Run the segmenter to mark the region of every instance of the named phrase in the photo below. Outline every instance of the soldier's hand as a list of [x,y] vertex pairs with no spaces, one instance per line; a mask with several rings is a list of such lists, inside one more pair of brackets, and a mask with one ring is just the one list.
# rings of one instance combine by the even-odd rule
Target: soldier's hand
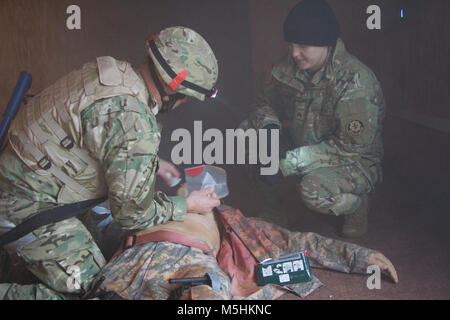
[[177,182],[181,174],[180,173],[176,167],[171,163],[167,161],[160,159],[159,162],[159,169],[157,173],[165,182],[170,187],[174,186],[175,182]]
[[194,191],[190,193],[186,199],[187,207],[187,212],[191,213],[206,214],[210,213],[214,208],[220,205],[220,201],[214,192],[214,186],[206,189]]
[[371,265],[375,265],[379,266],[381,271],[385,274],[389,276],[395,283],[398,283],[398,278],[397,273],[391,261],[382,254],[378,252],[369,255],[368,264]]

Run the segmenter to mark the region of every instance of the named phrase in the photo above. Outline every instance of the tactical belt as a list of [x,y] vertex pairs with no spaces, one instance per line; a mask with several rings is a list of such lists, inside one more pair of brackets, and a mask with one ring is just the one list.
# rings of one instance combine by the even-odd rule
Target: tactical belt
[[45,225],[62,221],[76,216],[85,212],[89,208],[99,204],[107,200],[107,197],[103,197],[79,202],[61,206],[39,213],[28,219],[11,230],[0,236],[0,246],[2,246],[15,241],[25,236],[35,230]]

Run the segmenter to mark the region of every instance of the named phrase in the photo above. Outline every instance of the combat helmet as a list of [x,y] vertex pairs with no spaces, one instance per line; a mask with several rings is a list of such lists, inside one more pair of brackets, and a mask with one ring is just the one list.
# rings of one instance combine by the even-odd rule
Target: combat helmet
[[205,97],[212,98],[216,97],[218,90],[214,87],[218,77],[218,64],[215,56],[209,45],[203,37],[196,32],[186,27],[170,27],[161,31],[159,34],[149,37],[146,42],[147,50],[157,69],[165,82],[176,92],[204,101]]

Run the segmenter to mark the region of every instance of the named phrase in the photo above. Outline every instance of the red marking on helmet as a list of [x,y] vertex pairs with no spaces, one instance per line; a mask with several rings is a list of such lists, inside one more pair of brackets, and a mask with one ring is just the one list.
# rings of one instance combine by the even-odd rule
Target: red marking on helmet
[[216,88],[214,88],[214,92],[210,97],[210,98],[215,99],[217,97],[218,93],[218,89]]
[[184,69],[182,70],[181,70],[179,74],[175,77],[169,85],[170,86],[172,90],[176,90],[180,85],[186,78],[188,76],[188,72]]
[[203,171],[205,167],[206,166],[200,166],[198,167],[197,167],[185,170],[186,174],[187,174],[191,176],[196,176],[200,175]]
[[146,43],[148,43],[154,39],[156,37],[160,35],[160,33],[159,33],[155,35],[152,35],[146,39]]

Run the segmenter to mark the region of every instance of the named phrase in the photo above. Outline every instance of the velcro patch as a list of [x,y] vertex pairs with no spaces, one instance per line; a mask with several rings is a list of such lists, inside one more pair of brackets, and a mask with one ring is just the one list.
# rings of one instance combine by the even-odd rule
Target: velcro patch
[[98,57],[97,60],[99,71],[99,75],[100,81],[103,85],[110,86],[119,86],[122,82],[122,74],[118,67],[115,59],[106,55],[105,57]]
[[358,136],[362,134],[365,128],[364,124],[362,121],[358,120],[351,120],[347,125],[347,131],[349,135],[354,136]]

